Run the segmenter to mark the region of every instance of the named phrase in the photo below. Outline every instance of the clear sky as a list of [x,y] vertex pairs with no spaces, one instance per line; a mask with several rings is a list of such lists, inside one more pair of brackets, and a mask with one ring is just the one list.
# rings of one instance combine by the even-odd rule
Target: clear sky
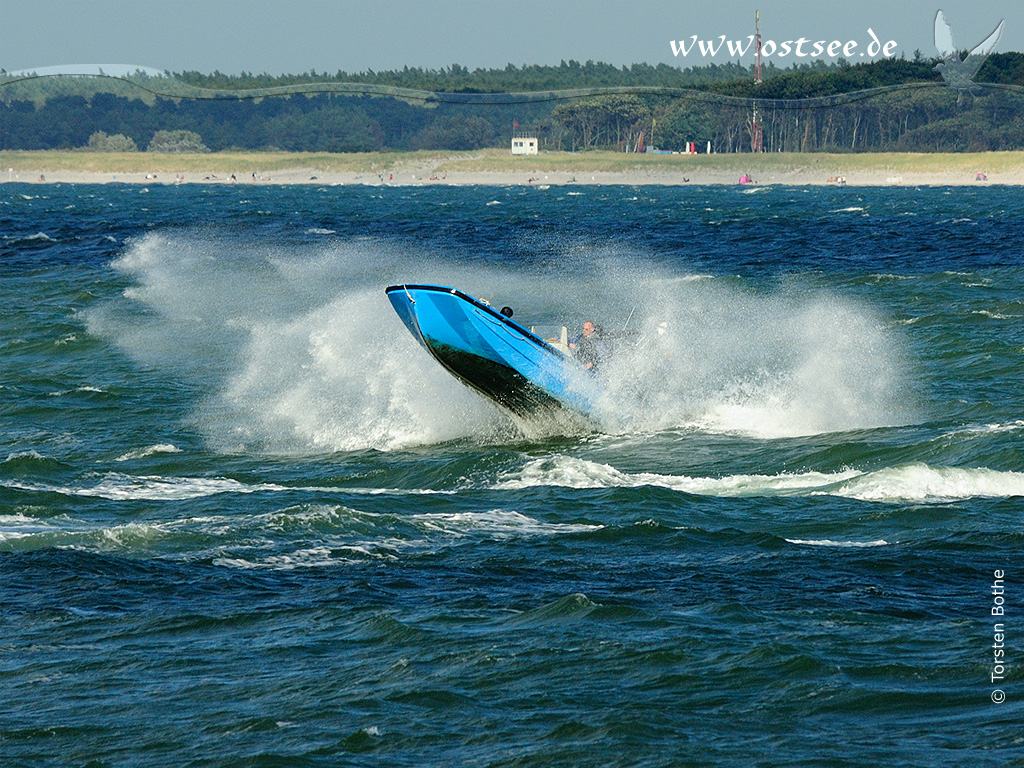
[[[669,40],[726,38],[744,43],[753,30],[755,9],[759,9],[764,40],[857,41],[859,53],[872,41],[869,26],[883,44],[894,39],[896,54],[935,56],[933,27],[936,10],[943,9],[959,48],[974,48],[1005,18],[1007,24],[996,51],[1024,51],[1024,6],[997,0],[854,0],[847,2],[792,0],[457,0],[173,0],[0,0],[0,67],[8,71],[72,64],[133,64],[171,71],[286,73],[386,70],[405,66],[437,69],[457,63],[470,69],[592,60],[621,65],[644,62],[687,66],[730,61],[728,54],[674,56]],[[810,60],[791,55],[772,59],[780,66]]]

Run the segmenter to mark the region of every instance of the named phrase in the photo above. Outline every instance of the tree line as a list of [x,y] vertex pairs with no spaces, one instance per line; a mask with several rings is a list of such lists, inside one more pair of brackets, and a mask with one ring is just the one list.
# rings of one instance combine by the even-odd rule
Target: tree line
[[[458,65],[440,70],[406,69],[380,73],[267,76],[184,73],[168,78],[95,79],[43,78],[7,82],[0,72],[0,149],[78,149],[97,151],[180,148],[343,152],[422,149],[469,150],[507,146],[513,129],[537,134],[543,149],[578,151],[593,149],[634,150],[646,145],[679,152],[694,143],[703,152],[709,141],[716,152],[750,152],[752,99],[759,100],[765,151],[938,151],[1024,149],[1024,95],[987,87],[964,93],[942,86],[934,63],[917,53],[913,60],[889,59],[863,64],[813,62],[784,69],[767,64],[763,83],[755,85],[748,69],[737,63],[678,69],[664,64],[621,67],[591,62],[471,71]],[[315,93],[245,98],[246,90],[303,86],[310,92],[333,83],[357,83],[458,95],[457,104],[404,96]],[[991,55],[975,79],[979,83],[1024,85],[1024,53]],[[474,94],[514,93],[612,87],[626,92],[568,98],[475,99]],[[843,103],[792,103],[801,100],[910,83],[936,86],[901,90]],[[217,98],[190,98],[168,94],[173,86],[186,94],[199,87]]]

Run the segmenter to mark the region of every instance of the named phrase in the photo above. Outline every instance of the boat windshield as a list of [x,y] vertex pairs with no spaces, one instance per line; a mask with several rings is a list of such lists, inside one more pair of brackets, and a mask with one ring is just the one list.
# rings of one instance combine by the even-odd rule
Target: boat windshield
[[565,326],[551,325],[537,325],[529,327],[531,332],[545,341],[550,345],[566,354],[570,354],[570,350],[568,346],[568,331]]
[[536,325],[530,327],[530,331],[540,338],[550,341],[551,340],[562,341],[563,333],[567,335],[567,330],[564,326],[552,325]]

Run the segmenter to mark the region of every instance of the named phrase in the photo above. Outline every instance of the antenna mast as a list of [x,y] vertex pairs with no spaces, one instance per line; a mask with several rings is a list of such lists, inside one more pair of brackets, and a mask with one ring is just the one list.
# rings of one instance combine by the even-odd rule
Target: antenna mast
[[[763,153],[763,129],[759,109],[755,94],[751,123],[751,150],[755,153]],[[763,78],[761,34],[759,24],[759,10],[755,10],[755,52],[754,77],[755,93]]]

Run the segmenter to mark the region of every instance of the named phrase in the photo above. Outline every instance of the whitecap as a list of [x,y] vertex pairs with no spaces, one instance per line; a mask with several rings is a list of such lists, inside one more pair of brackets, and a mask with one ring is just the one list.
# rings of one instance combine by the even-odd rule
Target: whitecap
[[113,544],[120,548],[144,546],[166,535],[166,532],[162,526],[154,524],[128,523],[123,525],[102,529],[100,535],[104,543]]
[[15,541],[21,539],[27,538],[33,534],[14,532],[0,531],[0,544]]
[[835,496],[865,501],[938,503],[978,497],[998,498],[1024,496],[1024,473],[976,468],[932,467],[925,464],[915,464],[867,472],[851,469],[827,473],[818,472],[766,474],[738,474],[719,477],[695,477],[649,473],[625,473],[609,465],[563,456],[531,461],[517,472],[506,475],[494,485],[494,489],[511,490],[537,487],[614,488],[659,487],[690,494],[722,497],[789,496]]
[[428,513],[411,516],[409,521],[429,531],[441,533],[450,536],[466,536],[471,534],[506,537],[529,535],[533,536],[578,533],[584,533],[602,529],[602,525],[557,523],[547,523],[514,511],[497,509],[484,512]]
[[181,450],[172,444],[166,443],[147,446],[129,451],[114,459],[119,462],[138,459],[159,454],[167,454],[180,453]]
[[70,390],[61,390],[47,393],[47,396],[54,397],[61,397],[70,394],[107,394],[105,390],[87,385]]
[[5,460],[5,464],[7,462],[18,461],[27,459],[38,460],[46,460],[46,457],[33,449],[32,450],[17,452],[9,454]]
[[298,568],[314,568],[338,565],[341,560],[333,555],[329,547],[312,547],[287,554],[272,555],[258,560],[248,560],[242,557],[218,557],[213,560],[215,565],[231,567],[246,570],[294,570]]
[[987,310],[976,310],[971,312],[972,315],[978,315],[994,319],[1010,319],[1020,317],[1020,315],[1007,315],[999,313],[995,313]]
[[37,483],[25,483],[17,481],[5,481],[0,484],[11,489],[39,492],[51,492],[71,496],[102,498],[117,501],[132,501],[139,500],[168,501],[198,498],[225,493],[235,493],[248,494],[263,491],[286,491],[288,487],[271,484],[259,484],[249,485],[227,478],[201,478],[146,476],[132,476],[114,473],[104,477],[100,482],[92,486],[78,487],[59,486]]
[[793,539],[787,538],[786,541],[792,544],[813,546],[857,548],[865,548],[882,546],[886,546],[890,543],[881,539],[870,541],[838,541],[829,539],[811,540]]
[[828,486],[859,475],[855,470],[832,473],[783,473],[775,475],[742,474],[719,477],[691,477],[683,475],[665,475],[654,473],[624,473],[609,465],[568,457],[559,457],[531,461],[517,473],[511,474],[497,483],[495,488],[509,490],[534,487],[557,486],[576,488],[631,488],[647,486],[658,487],[699,495],[726,496],[791,495]]
[[883,469],[860,475],[826,492],[833,495],[869,501],[940,503],[975,498],[1006,498],[1024,495],[1024,473],[977,468],[934,467],[922,463]]

